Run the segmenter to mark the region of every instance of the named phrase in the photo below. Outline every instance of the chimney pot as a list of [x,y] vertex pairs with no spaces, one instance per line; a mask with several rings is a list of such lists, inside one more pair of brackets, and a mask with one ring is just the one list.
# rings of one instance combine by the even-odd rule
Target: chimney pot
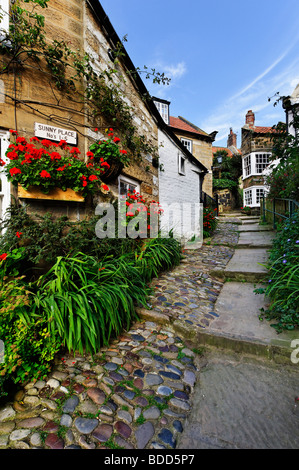
[[233,131],[231,127],[230,130],[230,134],[228,135],[227,146],[228,147],[229,147],[233,146],[237,148],[237,136]]
[[252,110],[249,110],[246,115],[246,124],[251,128],[253,128],[255,124],[255,115]]

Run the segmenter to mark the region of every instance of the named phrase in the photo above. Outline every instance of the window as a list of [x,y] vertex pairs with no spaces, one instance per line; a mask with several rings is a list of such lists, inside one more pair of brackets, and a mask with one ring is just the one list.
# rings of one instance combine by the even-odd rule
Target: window
[[256,204],[260,204],[260,202],[264,194],[264,188],[256,188]]
[[261,186],[253,186],[249,188],[244,190],[244,205],[252,207],[259,207],[263,196],[265,193],[265,187]]
[[184,175],[185,175],[185,158],[181,155],[179,154],[178,166],[178,170],[179,174]]
[[126,176],[120,176],[119,179],[119,195],[125,197],[127,196],[128,192],[133,193],[134,189],[136,192],[140,192],[140,186],[138,182],[137,181],[130,178],[124,177]]
[[181,138],[181,141],[186,148],[187,148],[190,153],[192,153],[192,140],[188,139]]
[[161,116],[166,123],[169,124],[169,105],[166,103],[165,103],[158,101],[154,101],[155,104]]
[[269,155],[271,154],[264,153],[262,154],[257,154],[255,155],[256,173],[258,174],[262,173],[269,163]]
[[270,159],[271,153],[267,152],[268,153],[265,153],[254,152],[250,154],[243,158],[243,179],[253,174],[258,175],[258,174],[262,174],[263,172],[269,164],[270,163]]
[[249,206],[252,205],[253,200],[252,197],[252,190],[250,189],[244,191],[244,198],[245,206]]
[[251,173],[251,155],[249,155],[245,157],[243,162],[244,166],[244,170],[243,175],[245,177],[249,176]]

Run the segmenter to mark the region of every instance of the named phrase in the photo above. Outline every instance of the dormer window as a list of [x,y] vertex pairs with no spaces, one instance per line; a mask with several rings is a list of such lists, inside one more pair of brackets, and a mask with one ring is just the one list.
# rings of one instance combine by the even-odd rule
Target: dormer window
[[192,140],[183,138],[181,138],[181,141],[183,144],[187,149],[191,154],[192,152]]
[[159,112],[165,123],[169,125],[169,106],[170,102],[168,101],[157,98],[153,98],[153,101],[157,108]]

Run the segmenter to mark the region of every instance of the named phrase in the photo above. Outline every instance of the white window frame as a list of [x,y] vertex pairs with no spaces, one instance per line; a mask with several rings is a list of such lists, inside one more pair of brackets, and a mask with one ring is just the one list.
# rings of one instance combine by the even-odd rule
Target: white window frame
[[[264,195],[266,192],[266,187],[264,186],[251,186],[243,190],[243,204],[244,206],[253,207],[260,207],[261,196],[258,196],[258,191],[259,193],[262,189]],[[251,203],[247,203],[248,199],[246,196],[251,190]]]
[[[3,171],[1,171],[0,174],[1,183],[0,198],[0,217],[2,221],[6,211],[11,203],[11,185]],[[1,159],[7,163],[10,161],[5,155],[5,154],[10,142],[9,143],[10,133],[5,130],[0,130],[1,150],[0,155]],[[3,167],[0,168],[3,170]]]
[[[137,181],[131,178],[121,175],[118,178],[118,191],[119,197],[123,197],[125,195],[121,195],[120,189],[121,183],[122,182],[128,185],[134,186],[135,191],[138,193],[140,193],[140,183]],[[128,193],[128,188],[127,191]]]
[[251,166],[251,154],[247,155],[243,158],[243,179],[246,178],[251,175],[252,171]]
[[[251,153],[244,156],[242,160],[243,175],[242,178],[243,180],[251,176],[256,175],[262,175],[264,170],[267,168],[270,163],[270,158],[272,154],[271,152],[263,151],[258,151],[254,152],[251,152]],[[262,165],[259,163],[257,163],[257,156],[267,156],[268,158],[268,162],[262,170],[263,171],[257,171],[257,165]]]
[[167,125],[168,123],[169,125],[169,105],[166,103],[165,103],[158,101],[154,101],[155,104],[161,116]]
[[[265,169],[266,169],[270,162],[269,158],[271,155],[271,153],[267,152],[256,152],[255,155],[255,173],[258,174],[262,174]],[[258,158],[262,160],[258,163],[257,160]],[[261,171],[258,171],[258,164],[259,166]]]
[[183,144],[187,149],[190,153],[192,153],[193,147],[193,143],[191,139],[181,138],[181,141]]

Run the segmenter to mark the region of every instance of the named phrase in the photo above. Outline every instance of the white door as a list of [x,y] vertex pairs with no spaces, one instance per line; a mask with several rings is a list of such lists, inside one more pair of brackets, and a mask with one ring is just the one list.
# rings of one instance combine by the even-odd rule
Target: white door
[[[1,165],[0,170],[0,218],[3,219],[6,211],[10,205],[11,201],[10,184],[7,179],[3,171],[3,167]],[[0,130],[0,158],[6,162],[10,162],[5,155],[7,149],[9,145],[9,141],[10,135],[7,131]]]

